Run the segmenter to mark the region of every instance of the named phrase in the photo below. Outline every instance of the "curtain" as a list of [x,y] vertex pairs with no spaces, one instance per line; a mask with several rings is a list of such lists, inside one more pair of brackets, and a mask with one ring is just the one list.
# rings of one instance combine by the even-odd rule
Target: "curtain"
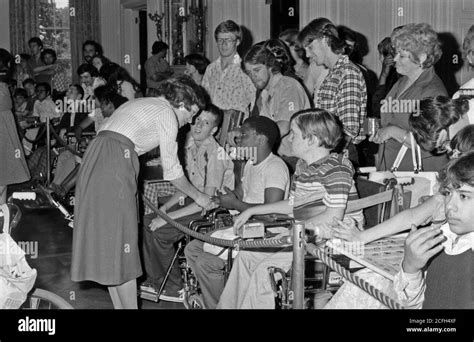
[[74,14],[70,16],[71,42],[71,51],[73,83],[78,83],[79,78],[76,71],[79,66],[83,63],[82,50],[82,44],[87,40],[94,40],[100,43],[100,19],[99,0],[70,0],[69,5]]
[[31,38],[39,35],[38,15],[39,9],[39,0],[10,0],[10,29],[11,53],[14,55],[21,53],[29,53],[28,40]]

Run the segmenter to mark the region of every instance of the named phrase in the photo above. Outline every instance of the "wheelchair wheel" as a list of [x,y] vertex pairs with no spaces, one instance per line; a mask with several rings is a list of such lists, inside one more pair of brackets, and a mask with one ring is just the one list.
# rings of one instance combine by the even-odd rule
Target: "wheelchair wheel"
[[20,309],[27,310],[52,310],[75,309],[68,302],[59,296],[49,291],[41,289],[36,289],[28,295],[27,299]]
[[197,293],[195,292],[190,294],[186,294],[183,303],[186,308],[191,310],[206,309],[206,308],[201,296]]

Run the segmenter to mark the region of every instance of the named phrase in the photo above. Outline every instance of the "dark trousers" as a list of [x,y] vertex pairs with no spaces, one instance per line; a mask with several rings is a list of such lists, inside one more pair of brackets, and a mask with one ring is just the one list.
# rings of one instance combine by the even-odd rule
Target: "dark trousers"
[[[143,226],[143,267],[148,281],[151,281],[156,289],[159,289],[164,279],[167,270],[171,263],[176,251],[175,244],[186,235],[176,228],[168,224],[152,232],[148,226],[157,215],[151,214],[144,217]],[[176,260],[172,269],[165,288],[171,291],[182,289],[182,283],[181,274]],[[192,220],[201,218],[200,212],[192,215],[186,216],[175,221],[187,227]]]
[[198,240],[193,240],[185,247],[185,256],[192,270],[195,274],[199,283],[203,300],[208,310],[209,309],[215,309],[225,286],[225,277],[224,272],[225,266],[225,262],[217,256],[208,253],[203,250],[203,242]]

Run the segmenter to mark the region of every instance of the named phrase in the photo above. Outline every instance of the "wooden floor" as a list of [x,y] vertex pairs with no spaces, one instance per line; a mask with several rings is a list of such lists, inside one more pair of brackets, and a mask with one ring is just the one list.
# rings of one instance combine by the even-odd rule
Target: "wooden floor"
[[[85,282],[77,283],[72,281],[70,275],[72,240],[72,229],[68,227],[67,222],[57,209],[27,209],[22,207],[23,218],[12,234],[15,241],[27,242],[30,247],[37,246],[37,255],[28,255],[27,259],[31,267],[36,268],[38,275],[35,287],[47,289],[67,300],[76,309],[113,309],[112,303],[108,294],[107,288],[92,282]],[[183,305],[179,303],[162,302],[156,303],[139,299],[139,309],[184,309]],[[35,254],[33,248],[29,254]]]

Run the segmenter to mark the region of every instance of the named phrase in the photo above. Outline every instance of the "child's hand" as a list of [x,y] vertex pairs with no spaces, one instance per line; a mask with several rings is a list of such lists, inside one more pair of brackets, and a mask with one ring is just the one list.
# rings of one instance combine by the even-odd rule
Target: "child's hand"
[[234,218],[234,224],[233,226],[234,230],[234,234],[236,234],[237,230],[247,222],[253,214],[252,213],[251,209],[247,209],[240,214]]
[[442,251],[443,247],[441,244],[445,239],[438,226],[429,227],[420,229],[417,230],[416,226],[412,225],[412,229],[405,242],[405,255],[402,264],[403,271],[407,273],[416,273],[421,270],[432,257]]
[[352,221],[351,224],[347,224],[338,219],[334,218],[335,225],[332,226],[333,234],[334,237],[340,239],[351,242],[362,242],[362,233],[360,229],[356,225],[355,221]]
[[165,221],[160,217],[155,217],[157,218],[153,219],[149,226],[150,230],[153,232],[158,229],[162,227],[168,223]]
[[226,190],[226,195],[218,191],[216,192],[218,196],[220,206],[229,209],[234,209],[236,204],[239,200],[233,191],[226,187],[224,187],[225,192]]

